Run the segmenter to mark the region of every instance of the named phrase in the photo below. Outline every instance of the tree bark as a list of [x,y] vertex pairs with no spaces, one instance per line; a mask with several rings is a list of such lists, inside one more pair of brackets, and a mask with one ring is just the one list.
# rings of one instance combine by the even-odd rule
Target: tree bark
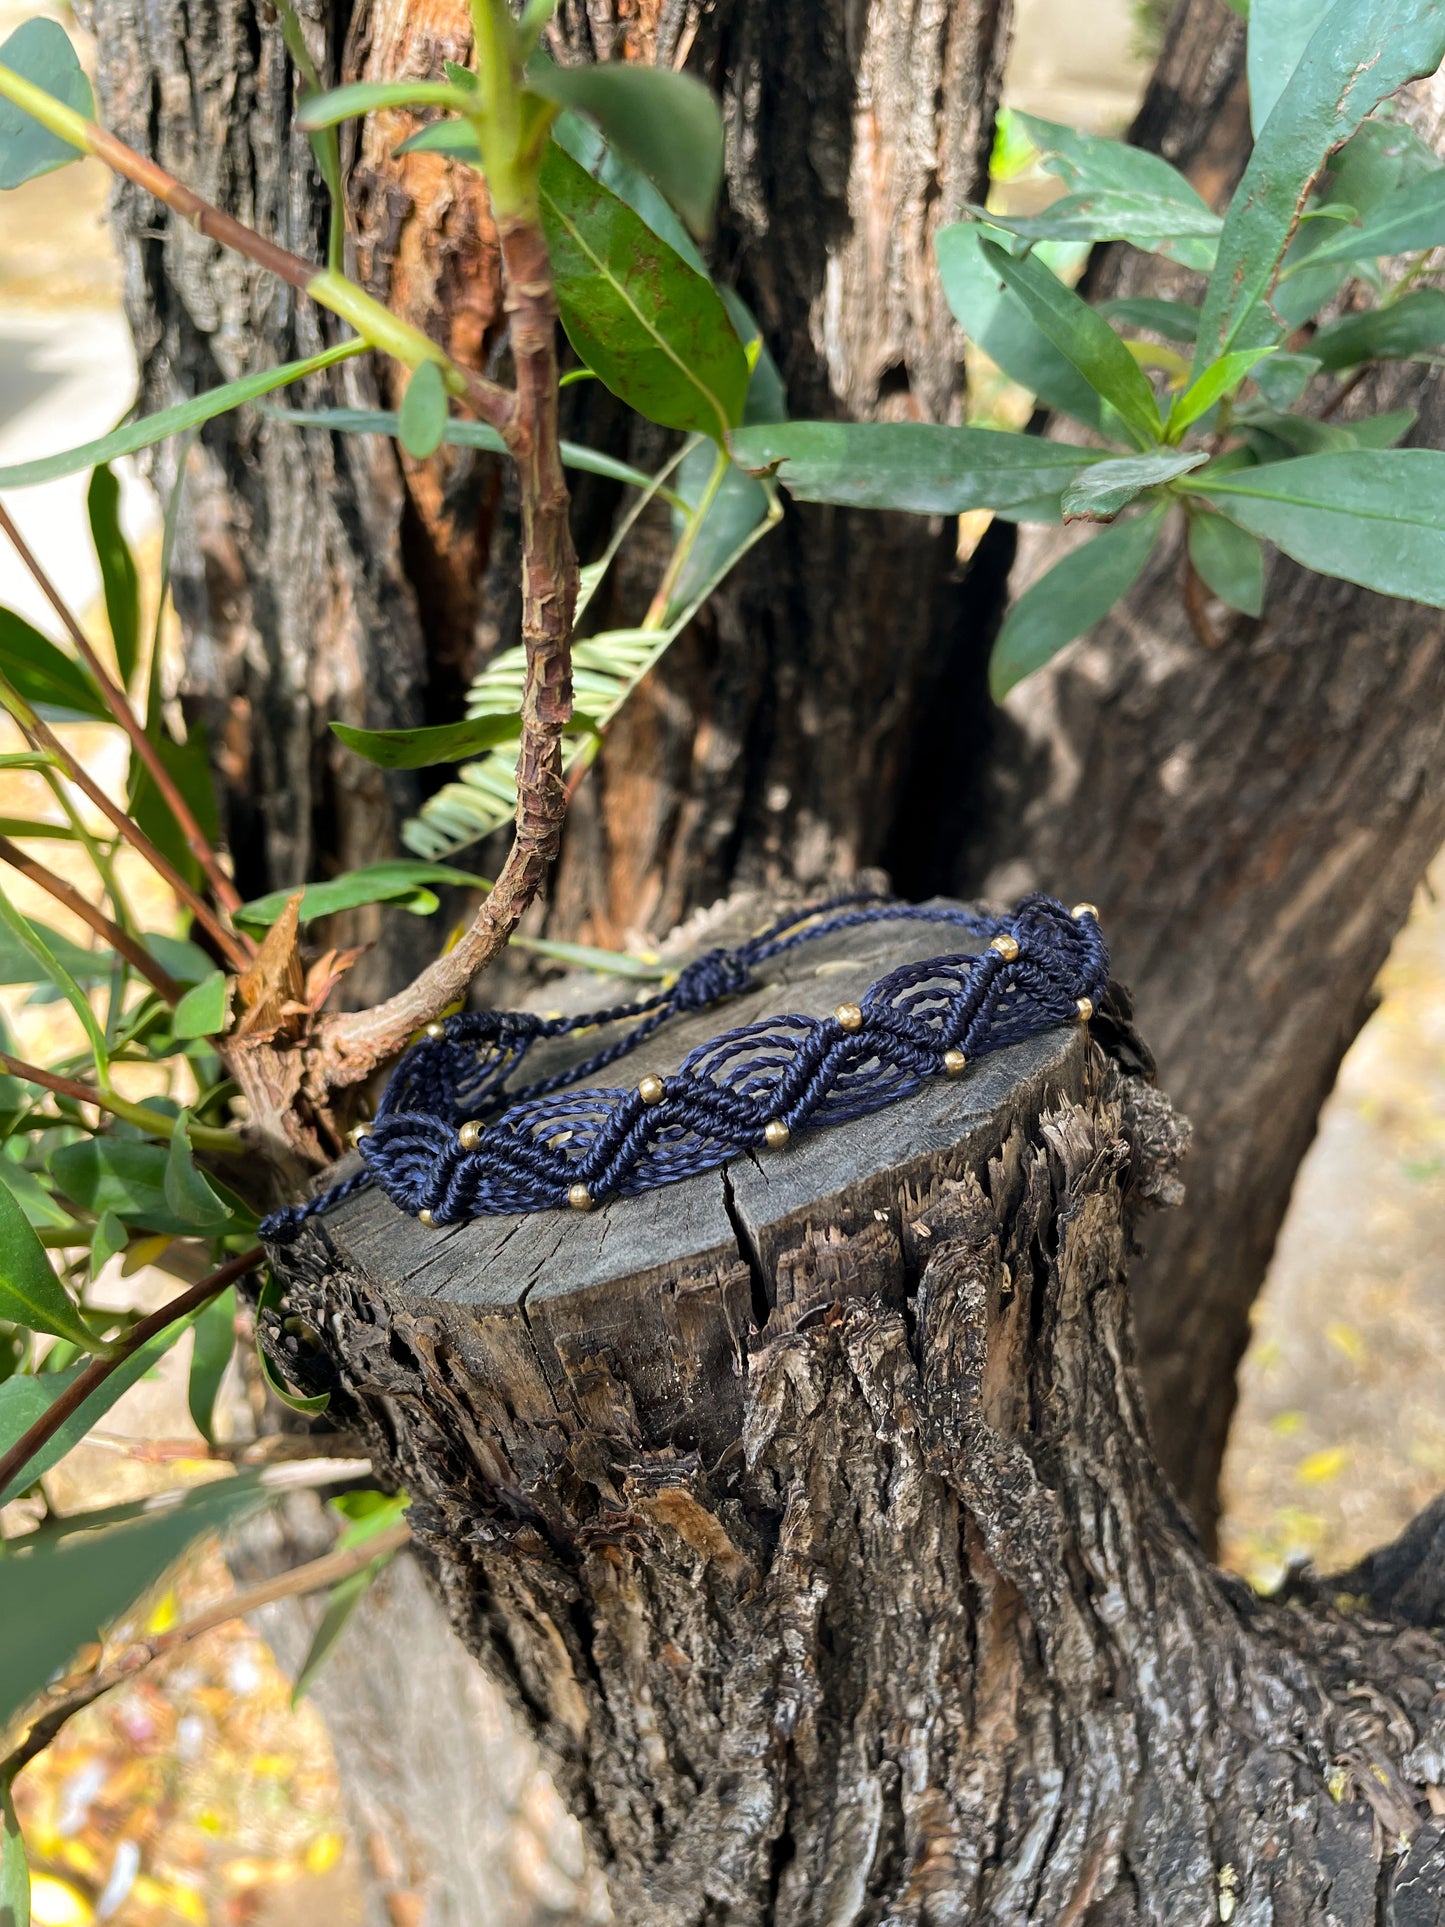
[[[1445,1905],[1445,1831],[1433,1817],[1445,1768],[1445,1644],[1425,1630],[1442,1605],[1436,1523],[1351,1577],[1352,1610],[1328,1588],[1269,1604],[1209,1567],[1155,1460],[1133,1363],[1126,1264],[1140,1213],[1175,1196],[1183,1132],[1164,1098],[1075,1027],[1013,1046],[881,1113],[585,1216],[551,1213],[428,1232],[373,1193],[348,1200],[278,1254],[291,1309],[317,1332],[317,1374],[415,1501],[410,1519],[453,1621],[534,1729],[609,1881],[615,1917],[643,1927],[1122,1923],[1433,1921]],[[830,1005],[931,943],[874,926],[782,958],[723,1021]],[[638,1073],[672,1063],[720,1020],[704,1012],[636,1055]],[[749,926],[745,903],[720,933]]]

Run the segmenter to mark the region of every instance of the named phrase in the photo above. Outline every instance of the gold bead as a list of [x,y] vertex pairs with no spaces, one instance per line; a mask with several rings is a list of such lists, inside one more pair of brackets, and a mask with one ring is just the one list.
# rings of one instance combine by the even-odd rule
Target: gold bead
[[780,1149],[790,1141],[790,1129],[782,1119],[771,1119],[766,1123],[764,1133],[766,1143],[770,1148]]
[[1006,961],[1013,961],[1018,957],[1020,950],[1017,940],[1011,935],[1005,933],[994,938],[988,947],[996,952]]
[[963,1072],[967,1065],[967,1058],[961,1050],[955,1049],[949,1049],[944,1053],[943,1062],[946,1075],[953,1077],[957,1076]]
[[638,1094],[645,1105],[652,1106],[662,1101],[665,1095],[665,1085],[661,1078],[655,1075],[646,1075],[638,1084]]
[[349,1132],[349,1140],[353,1147],[358,1147],[362,1140],[373,1134],[373,1126],[368,1123],[360,1123]]
[[424,1036],[431,1040],[440,1040],[445,1038],[446,1034],[445,1026],[439,1022],[431,1022],[424,1027]]
[[1098,918],[1098,911],[1096,906],[1089,902],[1080,902],[1071,907],[1070,915],[1075,919],[1086,917]]
[[1080,997],[1076,1003],[1077,1020],[1086,1023],[1093,1017],[1095,1008],[1092,1000],[1087,997]]
[[856,1003],[844,1003],[836,1007],[833,1014],[836,1021],[844,1031],[854,1032],[860,1029],[863,1023],[863,1011]]
[[571,1186],[568,1193],[568,1202],[572,1209],[584,1212],[593,1209],[593,1199],[586,1185],[579,1182]]
[[421,1223],[429,1228],[433,1227],[435,1222],[432,1210],[424,1208],[418,1212],[418,1218]]
[[481,1135],[483,1127],[481,1122],[477,1120],[469,1120],[461,1126],[458,1134],[460,1143],[463,1149],[470,1151],[475,1149]]

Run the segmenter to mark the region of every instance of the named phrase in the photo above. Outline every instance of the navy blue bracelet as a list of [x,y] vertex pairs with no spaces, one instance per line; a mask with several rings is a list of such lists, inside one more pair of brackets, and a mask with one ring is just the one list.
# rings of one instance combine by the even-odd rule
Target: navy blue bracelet
[[[564,1019],[493,1010],[464,1012],[433,1025],[396,1065],[373,1123],[355,1132],[363,1168],[326,1192],[267,1217],[260,1234],[273,1245],[290,1241],[307,1220],[366,1186],[379,1185],[397,1206],[429,1225],[564,1207],[585,1210],[610,1197],[637,1193],[719,1166],[746,1149],[781,1148],[796,1131],[857,1119],[911,1094],[929,1077],[959,1075],[973,1059],[1065,1022],[1088,1021],[1108,982],[1108,956],[1092,904],[1065,908],[1045,896],[1030,896],[1008,917],[986,917],[956,906],[914,906],[888,899],[845,897],[790,915],[735,949],[715,949],[686,966],[669,988],[644,1001]],[[667,1077],[645,1076],[635,1087],[578,1087],[631,1052],[675,1014],[706,1008],[753,986],[755,970],[769,960],[830,932],[903,919],[952,926],[985,941],[982,951],[941,955],[900,966],[824,1019],[794,1015],[767,1018],[723,1034],[694,1050]],[[504,1088],[535,1041],[617,1024],[628,1028],[584,1062],[518,1089]]]

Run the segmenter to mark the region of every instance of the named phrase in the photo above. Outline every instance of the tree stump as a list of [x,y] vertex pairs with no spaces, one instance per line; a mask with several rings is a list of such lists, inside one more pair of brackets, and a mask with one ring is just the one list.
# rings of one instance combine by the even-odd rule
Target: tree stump
[[[1445,1646],[1428,1630],[1445,1600],[1441,1529],[1428,1517],[1391,1551],[1331,1588],[1301,1579],[1290,1600],[1264,1601],[1209,1565],[1157,1468],[1134,1374],[1125,1268],[1140,1214],[1173,1198],[1185,1131],[1108,1018],[1008,1048],[878,1114],[588,1214],[546,1213],[429,1231],[368,1192],[318,1218],[275,1258],[291,1310],[315,1330],[314,1374],[369,1439],[380,1472],[410,1490],[416,1539],[455,1624],[534,1730],[609,1879],[615,1916],[630,1927],[962,1927],[962,1923],[1428,1926],[1445,1905]],[[937,931],[901,922],[836,934],[776,960],[746,996],[669,1026],[627,1061],[627,1078],[665,1069],[716,1030],[792,1009],[821,1015],[897,964],[938,950]],[[594,979],[551,987],[541,1001],[579,1010],[608,1000]],[[761,920],[758,903],[729,906],[705,941],[731,941]]]

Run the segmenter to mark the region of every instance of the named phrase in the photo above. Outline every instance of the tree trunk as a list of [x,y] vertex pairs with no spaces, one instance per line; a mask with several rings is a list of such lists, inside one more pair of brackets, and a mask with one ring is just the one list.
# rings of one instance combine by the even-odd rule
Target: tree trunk
[[[1347,1582],[1402,1614],[1366,1617],[1315,1591],[1272,1605],[1210,1568],[1156,1465],[1133,1365],[1126,1263],[1140,1212],[1173,1196],[1183,1133],[1164,1099],[1074,1027],[1006,1049],[882,1112],[585,1216],[551,1213],[428,1231],[371,1192],[333,1209],[278,1255],[291,1308],[316,1330],[325,1380],[415,1502],[410,1518],[454,1623],[534,1728],[609,1880],[615,1917],[641,1927],[960,1927],[967,1922],[1062,1923],[1431,1922],[1445,1909],[1445,1830],[1433,1818],[1445,1769],[1444,1643],[1404,1619],[1432,1620],[1442,1605],[1433,1525]],[[818,1011],[934,944],[905,925],[827,938],[768,967],[763,988],[679,1023],[629,1060],[629,1074],[667,1067],[714,1029],[782,1010]],[[710,940],[757,921],[746,901]]]

